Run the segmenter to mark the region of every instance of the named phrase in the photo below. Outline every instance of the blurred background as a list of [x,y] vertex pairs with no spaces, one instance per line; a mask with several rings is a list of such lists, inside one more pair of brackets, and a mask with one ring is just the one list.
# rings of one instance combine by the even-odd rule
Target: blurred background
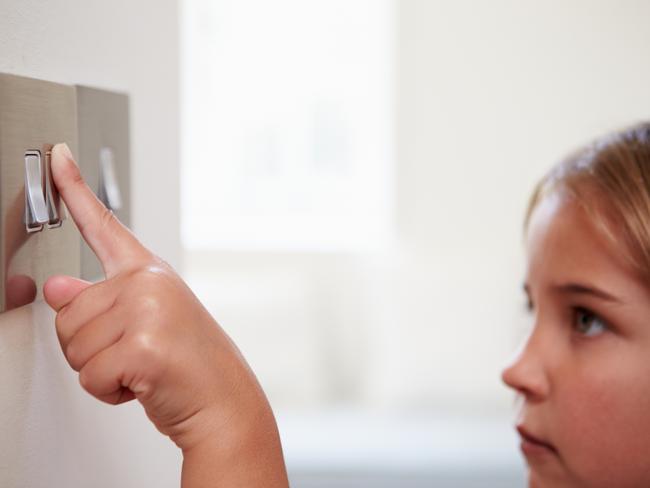
[[[557,159],[601,133],[647,118],[650,105],[650,3],[642,0],[141,0],[15,0],[0,1],[0,72],[126,91],[131,98],[133,227],[138,237],[179,271],[242,350],[266,391],[277,415],[293,487],[524,487],[525,473],[513,427],[513,395],[500,383],[500,374],[526,333],[527,320],[521,286],[525,269],[521,222],[534,183]],[[55,420],[70,411],[81,413],[64,424],[68,440],[51,463],[61,469],[41,469],[45,487],[53,472],[70,480],[87,466],[109,486],[178,486],[179,454],[143,417],[135,402],[114,409],[83,395],[70,372],[70,389],[63,395],[55,388],[46,391]],[[58,446],[58,431],[30,434],[35,446],[45,436]],[[77,448],[87,463],[73,462]]]
[[649,116],[650,4],[642,1],[461,2],[416,0],[184,0],[182,30],[182,113],[181,220],[184,273],[194,290],[238,343],[262,382],[279,417],[288,463],[296,486],[523,486],[524,472],[512,426],[512,394],[500,383],[499,374],[524,334],[527,321],[521,287],[524,271],[522,219],[534,182],[565,153],[603,132]]

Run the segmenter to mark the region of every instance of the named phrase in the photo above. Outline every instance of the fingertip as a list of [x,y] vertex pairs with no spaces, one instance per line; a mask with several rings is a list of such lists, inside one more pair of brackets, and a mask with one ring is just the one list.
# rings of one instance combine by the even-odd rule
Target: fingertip
[[78,166],[67,144],[63,143],[60,143],[55,145],[52,149],[51,166],[53,179],[60,191],[65,188],[65,182],[71,179],[76,180],[81,178],[81,174]]
[[70,161],[76,164],[73,156],[69,147],[66,143],[58,143],[52,147],[52,155],[60,156],[60,158]]
[[43,294],[46,302],[57,312],[63,307],[69,303],[82,291],[92,285],[92,283],[73,277],[62,275],[56,275],[47,279],[43,286]]

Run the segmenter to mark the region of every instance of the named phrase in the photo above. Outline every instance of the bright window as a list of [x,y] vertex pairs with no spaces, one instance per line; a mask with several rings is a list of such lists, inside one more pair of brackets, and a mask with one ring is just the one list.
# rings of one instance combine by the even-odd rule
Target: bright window
[[393,103],[393,50],[392,1],[386,0],[186,0],[184,15],[182,225],[184,246],[189,249],[240,249],[337,250],[367,249],[385,244],[390,236],[392,204],[393,129],[391,124]]

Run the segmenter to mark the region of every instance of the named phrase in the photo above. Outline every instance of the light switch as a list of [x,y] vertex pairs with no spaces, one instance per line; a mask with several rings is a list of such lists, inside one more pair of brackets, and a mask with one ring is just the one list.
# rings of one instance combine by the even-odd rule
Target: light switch
[[40,151],[31,150],[25,152],[24,160],[25,168],[25,224],[27,232],[31,233],[39,231],[43,229],[43,225],[48,222],[49,218],[43,188],[43,177],[42,160]]
[[99,152],[99,187],[97,195],[107,208],[114,211],[122,209],[122,199],[115,167],[114,154],[111,148],[107,147],[102,147]]
[[[0,311],[16,308],[42,297],[43,284],[49,276],[60,274],[79,276],[81,251],[78,230],[70,220],[60,225],[64,210],[63,202],[59,202],[51,180],[48,155],[54,143],[66,142],[74,154],[78,154],[77,139],[76,97],[74,86],[0,73],[0,235]],[[51,230],[50,226],[61,226]]]
[[[77,101],[79,152],[78,159],[82,175],[91,188],[95,191],[97,196],[115,215],[126,226],[130,226],[130,172],[129,95],[90,87],[76,86]],[[81,271],[83,279],[93,281],[103,278],[103,270],[95,255],[86,244],[82,242],[82,250]]]
[[51,150],[47,150],[45,158],[45,190],[46,202],[48,213],[48,228],[56,228],[61,226],[65,217],[66,219],[65,208],[61,204],[61,200],[57,189],[53,180],[51,168]]

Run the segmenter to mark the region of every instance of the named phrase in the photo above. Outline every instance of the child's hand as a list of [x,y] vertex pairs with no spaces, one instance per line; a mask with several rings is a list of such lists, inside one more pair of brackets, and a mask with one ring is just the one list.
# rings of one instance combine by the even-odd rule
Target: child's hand
[[107,280],[94,284],[64,276],[51,277],[44,286],[45,299],[56,311],[56,329],[64,354],[73,369],[79,372],[80,383],[91,395],[114,405],[136,398],[143,406],[149,418],[163,434],[168,435],[184,452],[183,483],[204,486],[207,481],[220,482],[225,486],[287,486],[286,477],[275,420],[263,392],[251,371],[235,346],[173,269],[146,249],[101,203],[84,182],[66,145],[56,145],[52,152],[53,178],[70,213],[85,239],[101,261]]

